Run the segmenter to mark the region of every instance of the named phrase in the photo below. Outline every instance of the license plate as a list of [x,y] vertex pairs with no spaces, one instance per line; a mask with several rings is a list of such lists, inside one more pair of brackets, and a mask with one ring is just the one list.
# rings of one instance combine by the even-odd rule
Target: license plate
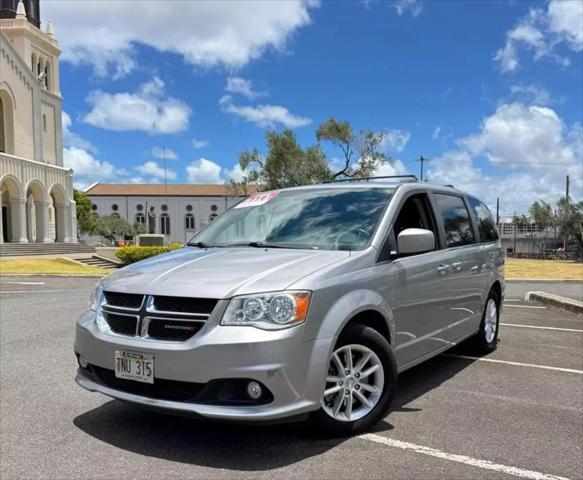
[[139,353],[120,351],[115,351],[115,375],[116,377],[140,382],[154,384],[154,356],[151,354]]

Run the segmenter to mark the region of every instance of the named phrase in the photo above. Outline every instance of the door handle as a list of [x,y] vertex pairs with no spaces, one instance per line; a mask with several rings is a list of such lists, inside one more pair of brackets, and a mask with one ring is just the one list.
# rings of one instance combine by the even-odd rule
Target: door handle
[[479,269],[478,265],[475,265],[471,267],[471,271],[472,273],[476,273],[480,270]]
[[458,261],[453,263],[452,264],[451,266],[456,270],[454,271],[460,271],[462,266],[464,262],[460,261]]
[[443,275],[447,273],[449,271],[450,265],[444,264],[442,264],[436,268],[439,274]]

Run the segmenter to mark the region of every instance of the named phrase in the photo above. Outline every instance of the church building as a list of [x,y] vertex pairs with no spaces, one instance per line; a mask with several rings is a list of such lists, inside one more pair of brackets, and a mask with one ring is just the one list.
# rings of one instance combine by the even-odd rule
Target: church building
[[0,204],[1,210],[0,243],[47,243],[54,242],[77,243],[76,212],[73,196],[72,171],[63,167],[63,142],[61,112],[62,100],[59,81],[59,49],[50,22],[43,26],[41,22],[39,0],[0,0]]

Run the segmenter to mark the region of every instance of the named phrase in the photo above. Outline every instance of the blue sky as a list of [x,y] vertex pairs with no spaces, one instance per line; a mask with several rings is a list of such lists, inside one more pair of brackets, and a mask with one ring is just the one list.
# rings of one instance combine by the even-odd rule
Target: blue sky
[[[55,0],[42,2],[44,20],[51,19],[62,49],[61,86],[64,99],[65,162],[76,170],[76,184],[84,187],[94,182],[158,182],[164,180],[159,150],[166,146],[168,177],[170,182],[215,183],[240,174],[235,167],[240,150],[253,147],[263,148],[265,129],[293,128],[302,145],[315,143],[315,128],[330,116],[349,121],[355,129],[365,128],[386,133],[385,149],[395,162],[378,173],[418,173],[419,165],[412,160],[422,154],[432,160],[427,167],[430,180],[457,185],[485,198],[491,204],[500,196],[503,213],[523,212],[534,199],[555,200],[564,190],[565,174],[583,178],[582,122],[583,118],[583,2],[576,1],[451,1],[257,2],[73,2]],[[571,191],[581,199],[583,180],[574,180]],[[330,159],[335,150],[327,148]]]

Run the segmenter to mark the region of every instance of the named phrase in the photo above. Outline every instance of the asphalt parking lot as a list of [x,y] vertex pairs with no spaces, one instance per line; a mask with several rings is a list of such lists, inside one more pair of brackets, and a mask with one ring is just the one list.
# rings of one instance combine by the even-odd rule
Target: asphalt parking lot
[[72,350],[74,320],[85,307],[94,279],[34,278],[1,278],[0,290],[0,479],[182,478],[353,478],[436,479],[527,478],[541,480],[583,477],[583,318],[558,310],[523,303],[509,288],[503,314],[499,347],[493,354],[483,359],[467,358],[463,345],[401,375],[399,393],[392,412],[372,433],[349,439],[324,440],[311,438],[295,425],[249,427],[220,424],[158,415],[82,390],[73,381],[76,365]]

